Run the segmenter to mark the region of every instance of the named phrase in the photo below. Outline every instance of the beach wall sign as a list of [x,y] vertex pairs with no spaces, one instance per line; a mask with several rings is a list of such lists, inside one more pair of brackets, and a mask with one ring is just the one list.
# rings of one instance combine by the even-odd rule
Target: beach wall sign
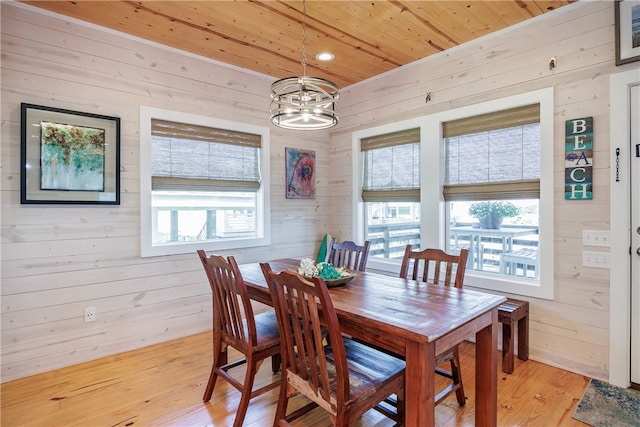
[[593,198],[593,117],[587,117],[575,119],[565,121],[565,200],[589,200]]

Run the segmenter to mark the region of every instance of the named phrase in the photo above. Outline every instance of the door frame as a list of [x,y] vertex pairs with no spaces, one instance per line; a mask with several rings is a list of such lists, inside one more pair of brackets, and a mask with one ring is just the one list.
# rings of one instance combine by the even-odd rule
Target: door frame
[[[631,269],[630,240],[630,165],[631,157],[629,152],[630,130],[630,117],[628,97],[628,86],[640,83],[640,70],[634,69],[610,75],[610,235],[610,277],[609,374],[609,383],[625,388],[630,386],[631,319],[630,292]],[[619,159],[619,181],[615,181],[618,161]],[[615,149],[620,147],[620,155],[618,160]]]

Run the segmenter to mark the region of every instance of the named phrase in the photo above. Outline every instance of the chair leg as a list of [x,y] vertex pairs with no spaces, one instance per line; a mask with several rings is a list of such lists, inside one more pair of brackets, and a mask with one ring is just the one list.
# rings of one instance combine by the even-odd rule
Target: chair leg
[[258,365],[253,358],[247,358],[247,365],[243,387],[241,394],[241,398],[238,406],[233,426],[236,427],[241,427],[243,424],[247,409],[250,401],[252,397],[252,393],[255,376],[258,369]]
[[276,411],[274,422],[274,427],[278,427],[279,421],[282,420],[286,420],[286,415],[289,397],[293,390],[290,390],[290,386],[286,383],[286,374],[287,373],[283,372],[282,377],[279,396]]
[[404,389],[396,394],[397,402],[396,410],[397,412],[397,417],[396,426],[405,426],[405,400]]
[[203,401],[206,402],[210,401],[212,396],[213,390],[214,389],[217,377],[217,373],[215,369],[215,366],[212,366],[212,367],[209,379],[203,397]]
[[272,367],[272,371],[274,374],[278,373],[281,369],[281,356],[279,353],[274,355],[271,358]]
[[466,403],[466,400],[463,385],[460,364],[459,351],[457,346],[454,351],[454,356],[451,360],[451,370],[454,384],[459,384],[459,386],[456,390],[456,397],[459,405],[463,407]]
[[356,420],[351,420],[350,410],[346,408],[346,410],[338,412],[335,417],[331,416],[334,426],[339,427],[350,427],[355,424],[354,421]]
[[203,401],[206,402],[210,401],[213,393],[218,375],[217,369],[227,363],[227,345],[217,341],[217,344],[214,338],[213,353],[213,362],[210,375],[207,386],[204,393],[203,397]]

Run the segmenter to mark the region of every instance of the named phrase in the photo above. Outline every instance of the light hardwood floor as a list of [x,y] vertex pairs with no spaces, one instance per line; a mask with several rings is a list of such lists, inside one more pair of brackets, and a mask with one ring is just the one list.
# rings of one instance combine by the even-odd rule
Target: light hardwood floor
[[[17,426],[231,426],[240,394],[224,381],[219,379],[211,403],[203,404],[201,399],[208,378],[211,361],[210,333],[203,333],[181,339],[2,384],[1,389],[1,423],[2,427]],[[507,375],[498,368],[498,425],[503,426],[587,426],[571,417],[588,383],[589,378],[529,360],[525,362],[516,359],[515,373]],[[437,426],[474,426],[474,344],[466,343],[462,347],[463,379],[468,400],[464,409],[458,406],[453,395],[436,408]],[[252,400],[245,421],[246,426],[272,426],[278,389]],[[296,421],[293,426],[329,426],[330,422],[321,409],[316,409],[304,418]],[[388,426],[394,424],[374,411],[369,411],[357,426],[376,427]],[[271,380],[270,363],[264,363],[257,381],[263,382]]]

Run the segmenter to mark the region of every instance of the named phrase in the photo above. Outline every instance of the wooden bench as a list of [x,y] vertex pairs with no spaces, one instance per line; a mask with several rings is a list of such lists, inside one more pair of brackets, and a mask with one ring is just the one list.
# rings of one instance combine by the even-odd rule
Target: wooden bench
[[522,360],[527,360],[529,353],[529,324],[528,320],[529,310],[529,302],[512,299],[506,299],[508,300],[499,306],[499,321],[502,325],[502,342],[503,372],[508,373],[513,373],[514,367],[514,335],[517,321],[518,339],[518,358]]

